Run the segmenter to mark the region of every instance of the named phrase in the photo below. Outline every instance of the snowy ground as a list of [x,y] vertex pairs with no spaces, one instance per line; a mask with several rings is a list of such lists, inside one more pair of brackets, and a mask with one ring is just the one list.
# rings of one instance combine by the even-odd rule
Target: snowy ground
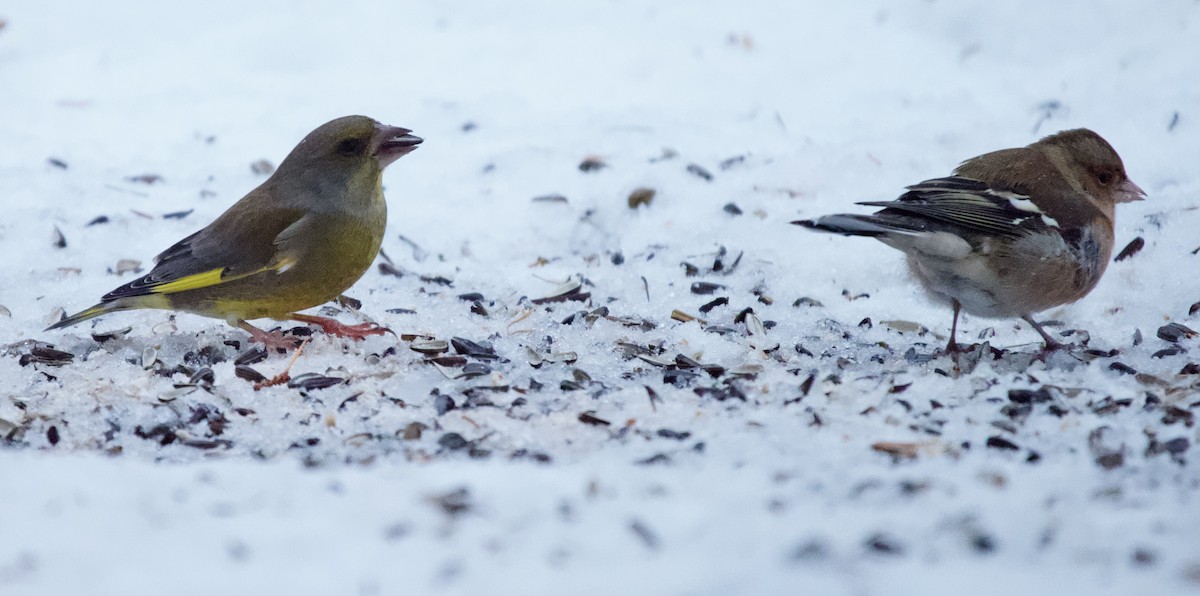
[[[1194,327],[1200,192],[1200,4],[1192,0],[1154,2],[575,2],[231,3],[49,3],[29,0],[0,4],[0,255],[0,380],[0,593],[345,594],[445,593],[468,594],[1180,594],[1200,591],[1199,339],[1159,337],[1168,322]],[[246,335],[217,321],[162,312],[122,313],[58,333],[41,331],[62,312],[84,309],[173,242],[205,224],[263,179],[249,164],[280,159],[305,133],[328,119],[357,112],[412,129],[427,142],[385,174],[391,214],[384,249],[400,277],[373,268],[348,294],[362,301],[361,315],[403,333],[473,341],[433,362],[396,336],[356,343],[315,336],[291,371],[333,377],[334,386],[255,389],[234,372]],[[946,173],[963,158],[1080,125],[1096,129],[1116,147],[1150,200],[1120,208],[1117,248],[1142,237],[1144,249],[1110,267],[1098,289],[1080,303],[1040,315],[1090,351],[1030,364],[1037,335],[1016,322],[966,318],[961,337],[993,346],[958,364],[930,356],[948,332],[950,312],[925,301],[905,277],[899,254],[871,241],[809,234],[787,222],[894,197],[905,184]],[[585,299],[535,304],[569,279],[582,280]],[[278,354],[247,366],[269,377],[289,358]],[[627,198],[641,187],[656,191],[650,204],[631,210]]]

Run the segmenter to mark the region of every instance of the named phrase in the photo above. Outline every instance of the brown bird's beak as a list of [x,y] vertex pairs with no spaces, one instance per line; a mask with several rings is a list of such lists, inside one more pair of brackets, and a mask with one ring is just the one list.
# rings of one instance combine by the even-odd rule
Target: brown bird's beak
[[1140,187],[1130,180],[1127,179],[1117,187],[1117,202],[1130,202],[1144,200],[1146,193]]
[[422,138],[412,135],[410,130],[404,128],[379,125],[374,139],[376,147],[374,154],[380,163],[381,167],[385,167],[397,159],[415,150],[416,146],[423,142]]

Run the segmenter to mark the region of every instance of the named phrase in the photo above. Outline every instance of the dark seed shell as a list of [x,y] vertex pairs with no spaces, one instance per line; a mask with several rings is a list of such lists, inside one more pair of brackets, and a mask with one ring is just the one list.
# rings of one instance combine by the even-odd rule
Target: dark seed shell
[[714,293],[718,290],[726,288],[724,285],[707,282],[698,281],[692,283],[690,287],[691,294],[702,295],[709,295]]
[[451,345],[457,353],[475,358],[486,359],[497,359],[500,357],[496,353],[494,348],[487,342],[477,343],[467,339],[459,337],[453,337],[450,341]]
[[290,388],[297,388],[305,390],[323,389],[344,383],[348,380],[343,378],[325,376],[314,373],[306,373],[293,378],[286,384]]
[[1114,262],[1119,262],[1136,254],[1145,246],[1145,241],[1141,236],[1137,237],[1122,249],[1114,259]]
[[247,365],[240,364],[235,366],[234,372],[237,377],[252,383],[258,383],[267,381],[267,378],[258,371]]
[[585,424],[596,426],[610,426],[611,422],[600,418],[589,412],[583,412],[578,417],[579,421]]
[[264,347],[254,346],[249,349],[237,357],[234,361],[234,365],[250,365],[255,364],[267,359],[268,355],[267,351]]

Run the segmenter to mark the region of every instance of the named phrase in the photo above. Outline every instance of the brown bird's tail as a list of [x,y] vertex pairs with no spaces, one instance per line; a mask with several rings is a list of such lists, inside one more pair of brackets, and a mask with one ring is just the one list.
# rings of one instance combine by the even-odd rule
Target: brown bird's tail
[[920,231],[897,221],[891,221],[876,215],[837,214],[820,217],[814,220],[803,220],[790,222],[793,224],[817,231],[847,235],[876,237],[891,234],[911,234]]
[[116,301],[102,302],[76,314],[67,317],[58,322],[53,324],[46,329],[46,331],[68,327],[89,319],[116,311],[127,310],[131,307],[120,300]]

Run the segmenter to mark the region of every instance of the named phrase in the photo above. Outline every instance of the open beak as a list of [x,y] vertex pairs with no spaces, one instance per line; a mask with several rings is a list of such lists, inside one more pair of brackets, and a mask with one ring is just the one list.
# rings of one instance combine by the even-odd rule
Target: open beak
[[376,149],[374,154],[380,163],[381,167],[385,167],[397,159],[413,151],[417,146],[423,142],[422,138],[412,135],[410,130],[404,128],[382,125],[378,125],[375,137]]
[[1117,202],[1130,202],[1144,200],[1146,193],[1138,185],[1127,179],[1117,187]]

